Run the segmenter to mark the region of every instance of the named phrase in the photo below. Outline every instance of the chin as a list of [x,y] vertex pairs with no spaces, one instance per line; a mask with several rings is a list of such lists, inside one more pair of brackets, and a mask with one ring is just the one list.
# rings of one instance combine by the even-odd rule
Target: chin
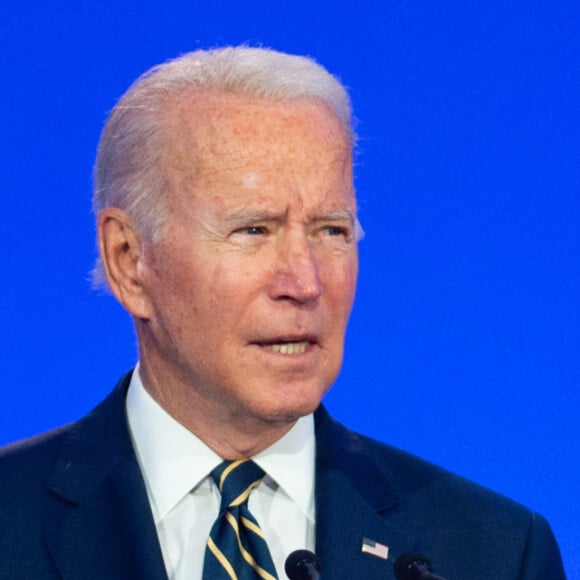
[[267,405],[263,408],[264,416],[269,416],[270,420],[290,422],[295,422],[300,418],[314,412],[318,407],[326,390],[323,390],[318,396],[314,396],[312,391],[308,392],[307,396],[285,397],[285,400],[279,399]]

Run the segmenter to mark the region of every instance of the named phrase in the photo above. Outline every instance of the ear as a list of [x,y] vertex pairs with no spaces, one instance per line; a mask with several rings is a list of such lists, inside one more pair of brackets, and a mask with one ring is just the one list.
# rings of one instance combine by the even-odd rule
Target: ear
[[150,309],[143,283],[142,243],[127,213],[119,208],[111,207],[101,210],[98,219],[98,237],[101,260],[104,268],[108,283],[113,293],[126,310],[134,316],[143,319],[149,318]]

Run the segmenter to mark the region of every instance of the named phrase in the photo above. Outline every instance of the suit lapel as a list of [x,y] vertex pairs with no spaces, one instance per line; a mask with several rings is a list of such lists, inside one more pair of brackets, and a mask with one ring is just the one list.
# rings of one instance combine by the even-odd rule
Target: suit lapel
[[62,577],[95,580],[137,578],[148,580],[159,580],[167,578],[142,476],[131,443],[125,416],[125,394],[130,380],[128,375],[119,384],[111,396],[71,430],[64,444],[52,478],[49,483],[49,491],[54,499],[45,527],[45,537],[47,546]]
[[[393,576],[392,569],[393,555],[409,551],[414,540],[395,525],[389,523],[389,511],[396,509],[400,499],[390,483],[388,474],[382,471],[367,450],[362,439],[330,418],[324,409],[320,408],[315,414],[317,439],[316,490],[316,552],[322,563],[322,573],[324,577],[338,580],[345,578],[385,579]],[[363,537],[388,547],[391,557],[387,560],[361,551]]]

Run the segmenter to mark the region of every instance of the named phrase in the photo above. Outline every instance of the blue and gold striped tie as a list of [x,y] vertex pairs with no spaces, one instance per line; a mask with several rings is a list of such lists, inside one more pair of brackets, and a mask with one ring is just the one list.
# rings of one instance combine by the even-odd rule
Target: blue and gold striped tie
[[265,475],[264,471],[250,459],[233,461],[225,461],[212,471],[211,475],[221,491],[221,503],[219,515],[211,530],[206,549],[203,572],[203,580],[277,580],[276,572],[264,535],[258,524],[248,509],[248,500],[251,490],[258,485]]

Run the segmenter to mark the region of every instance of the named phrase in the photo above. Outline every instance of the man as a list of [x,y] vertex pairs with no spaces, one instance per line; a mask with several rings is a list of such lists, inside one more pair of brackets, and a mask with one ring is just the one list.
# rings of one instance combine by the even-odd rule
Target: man
[[[312,61],[263,49],[228,48],[191,53],[157,68],[137,80],[112,111],[101,138],[95,172],[95,205],[100,252],[97,273],[133,318],[139,345],[139,365],[96,410],[75,424],[5,449],[0,460],[2,509],[0,578],[141,579],[285,578],[284,561],[294,549],[309,548],[321,559],[324,578],[394,578],[393,561],[404,552],[419,551],[428,555],[438,575],[450,579],[558,580],[564,577],[557,547],[546,521],[526,509],[411,456],[346,430],[329,417],[319,402],[340,371],[344,335],[355,292],[359,230],[352,174],[353,135],[348,95],[337,80]],[[238,492],[228,491],[229,482],[248,465],[252,472]]]

